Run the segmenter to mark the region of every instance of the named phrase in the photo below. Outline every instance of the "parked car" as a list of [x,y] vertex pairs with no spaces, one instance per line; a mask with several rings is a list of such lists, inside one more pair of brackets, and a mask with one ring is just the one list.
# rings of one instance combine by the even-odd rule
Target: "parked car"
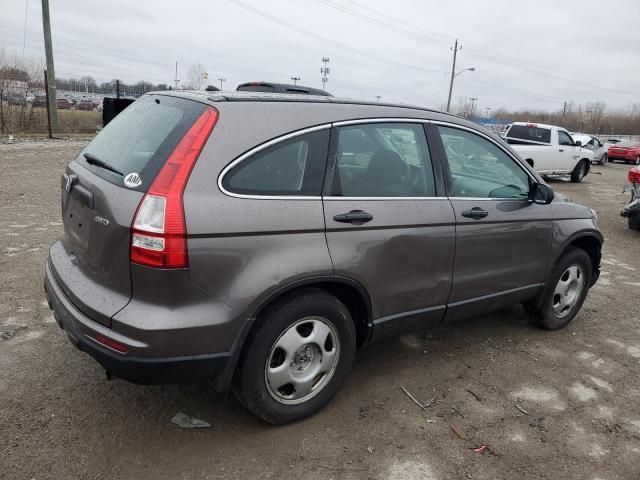
[[453,115],[414,107],[373,104],[319,97],[174,91],[145,95],[112,120],[64,170],[61,197],[64,236],[51,245],[45,269],[45,293],[56,320],[77,347],[94,357],[111,374],[140,384],[214,379],[214,386],[222,392],[231,387],[244,406],[270,423],[288,423],[318,412],[334,395],[350,370],[357,347],[389,336],[464,317],[477,316],[505,305],[523,301],[532,321],[544,329],[561,329],[575,317],[599,274],[602,238],[594,211],[560,197],[506,144],[482,127]]
[[640,165],[640,143],[636,142],[621,142],[608,148],[608,156],[609,162],[613,162],[617,160],[621,160],[627,163],[632,163],[636,165]]
[[57,108],[60,109],[70,109],[72,108],[72,104],[68,99],[64,98],[60,98],[58,99],[57,100]]
[[36,95],[34,98],[32,105],[34,107],[46,107],[46,96],[40,95]]
[[622,210],[620,214],[628,219],[628,228],[635,230],[640,230],[640,166],[634,166],[628,173],[628,178],[629,184],[624,188],[624,192],[630,193],[630,201]]
[[94,109],[94,105],[93,104],[90,100],[80,100],[76,106],[77,111],[78,110],[85,110],[90,111]]
[[579,183],[589,173],[591,162],[593,158],[593,153],[581,147],[581,142],[573,139],[567,130],[553,125],[537,124],[521,122],[514,122],[506,133],[505,139],[536,172],[542,175],[570,175],[572,182]]
[[606,140],[606,144],[612,145],[615,144],[622,142],[624,140],[617,138],[609,138]]
[[608,151],[608,146],[603,145],[596,137],[586,134],[577,133],[573,133],[572,138],[576,141],[580,141],[582,145],[582,148],[589,150],[593,153],[592,163],[596,163],[601,165],[605,165],[607,161]]
[[331,96],[331,94],[323,90],[299,85],[276,83],[259,81],[257,82],[249,82],[238,85],[236,91],[257,92],[280,93],[295,94],[315,95],[324,96]]

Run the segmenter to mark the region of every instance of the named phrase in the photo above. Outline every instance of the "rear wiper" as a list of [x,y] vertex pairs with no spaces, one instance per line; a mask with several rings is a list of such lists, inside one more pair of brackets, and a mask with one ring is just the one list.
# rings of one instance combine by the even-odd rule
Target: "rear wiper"
[[108,170],[121,176],[124,176],[124,174],[109,164],[100,159],[91,153],[85,152],[83,155],[88,163],[104,169]]

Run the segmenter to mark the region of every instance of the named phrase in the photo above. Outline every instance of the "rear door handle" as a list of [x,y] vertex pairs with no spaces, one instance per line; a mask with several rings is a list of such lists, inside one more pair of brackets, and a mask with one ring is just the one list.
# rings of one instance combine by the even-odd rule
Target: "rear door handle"
[[334,221],[344,223],[350,223],[359,225],[371,221],[374,217],[370,214],[361,210],[353,210],[347,213],[338,214],[333,217]]
[[485,210],[479,207],[474,207],[470,210],[469,210],[462,212],[462,216],[469,218],[474,218],[472,219],[478,220],[480,219],[488,216],[488,212]]

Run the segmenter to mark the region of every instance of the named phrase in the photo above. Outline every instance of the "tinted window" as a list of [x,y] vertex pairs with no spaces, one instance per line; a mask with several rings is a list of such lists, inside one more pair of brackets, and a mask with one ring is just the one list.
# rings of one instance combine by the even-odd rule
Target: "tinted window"
[[562,131],[558,131],[558,135],[559,145],[573,145],[573,142],[571,138],[566,132]]
[[275,88],[273,86],[267,85],[244,85],[239,87],[238,86],[237,91],[241,91],[262,92],[275,92]]
[[499,198],[528,198],[529,188],[528,174],[508,155],[500,148],[492,142],[480,136],[464,130],[446,127],[438,127],[445,151],[451,175],[451,197]]
[[[182,137],[206,107],[201,103],[178,98],[163,96],[148,96],[134,102],[107,124],[104,128],[83,151],[99,159],[125,175],[135,172],[139,174],[143,181],[140,189],[146,189]],[[122,184],[123,177],[102,168],[86,164],[86,159],[81,155],[80,160],[98,175],[114,183]]]
[[338,131],[339,139],[337,169],[334,190],[335,194],[350,197],[388,197],[435,196],[434,176],[423,127],[421,124],[395,123],[377,123],[340,127]]
[[513,125],[507,133],[507,137],[509,138],[525,140],[536,142],[550,143],[551,137],[551,130],[546,128],[540,128],[535,126],[519,125]]
[[326,162],[329,138],[329,129],[298,136],[271,146],[254,154],[240,163],[229,171],[223,178],[223,186],[228,191],[241,194],[317,196],[321,194]]

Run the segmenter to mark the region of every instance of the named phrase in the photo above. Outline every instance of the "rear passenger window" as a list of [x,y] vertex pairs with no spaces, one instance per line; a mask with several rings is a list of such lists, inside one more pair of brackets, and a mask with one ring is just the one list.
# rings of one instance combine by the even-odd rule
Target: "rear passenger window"
[[271,146],[254,154],[231,169],[222,179],[222,185],[227,191],[240,194],[267,195],[320,196],[324,177],[329,138],[329,130],[327,129],[298,136]]
[[337,174],[334,180],[334,195],[349,197],[420,197],[435,196],[435,185],[429,152],[422,124],[396,123],[377,123],[347,126],[338,128],[339,137],[338,146]]

